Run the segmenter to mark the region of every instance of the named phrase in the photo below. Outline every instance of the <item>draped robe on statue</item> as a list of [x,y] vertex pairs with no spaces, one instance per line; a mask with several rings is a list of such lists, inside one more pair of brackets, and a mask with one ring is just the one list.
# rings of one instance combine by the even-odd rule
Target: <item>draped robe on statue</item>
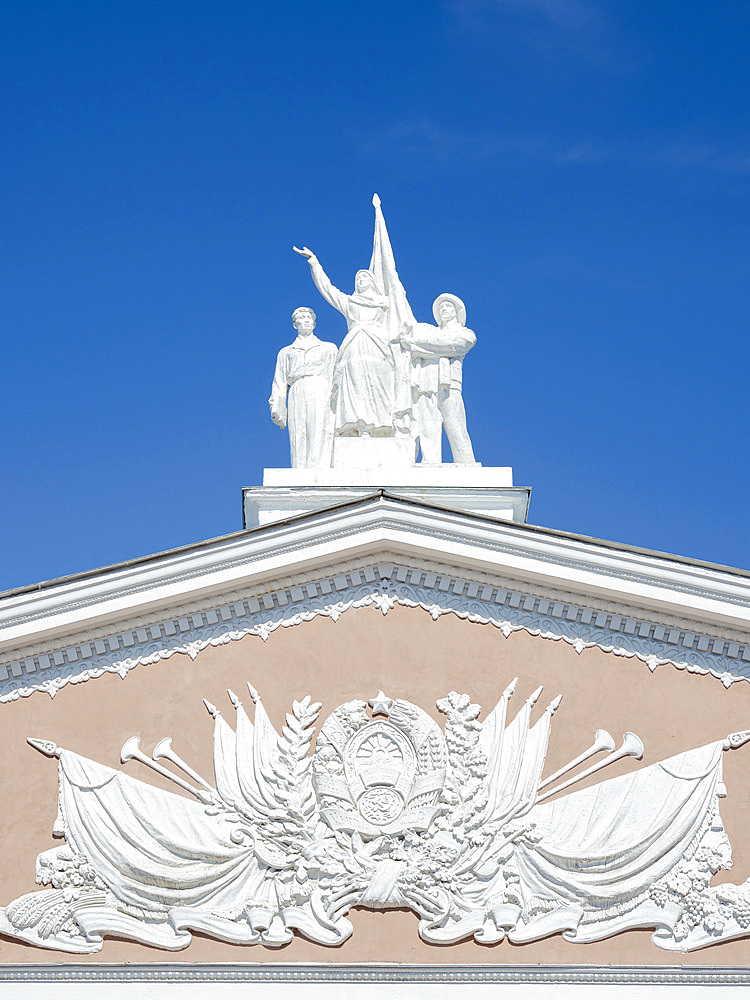
[[380,436],[391,435],[394,403],[394,363],[387,324],[388,300],[385,296],[375,293],[347,295],[333,286],[317,260],[310,260],[311,272],[316,285],[323,296],[331,305],[343,314],[347,322],[348,332],[337,355],[333,375],[333,404],[337,434],[350,435],[364,431]]
[[376,211],[373,250],[369,269],[375,285],[368,293],[347,295],[334,286],[317,260],[310,259],[312,277],[321,294],[347,321],[348,332],[339,350],[334,369],[333,403],[336,433],[344,436],[365,432],[379,436],[390,436],[394,433],[408,433],[411,428],[411,360],[409,352],[403,350],[399,341],[400,332],[404,322],[416,322],[397,272],[392,248],[377,195],[373,201]]

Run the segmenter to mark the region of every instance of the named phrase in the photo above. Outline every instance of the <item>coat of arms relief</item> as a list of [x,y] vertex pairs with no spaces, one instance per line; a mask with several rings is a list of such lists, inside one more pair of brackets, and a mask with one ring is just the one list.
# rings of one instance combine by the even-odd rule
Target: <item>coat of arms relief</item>
[[513,681],[484,720],[468,695],[452,692],[436,703],[446,720],[443,727],[417,705],[384,694],[340,705],[324,721],[312,746],[321,704],[295,700],[280,734],[274,729],[258,692],[248,685],[254,709],[250,714],[232,691],[233,726],[212,703],[214,781],[202,777],[164,738],[148,757],[134,737],[122,749],[123,764],[134,759],[173,781],[192,796],[168,791],[40,739],[28,740],[40,752],[59,759],[58,816],[53,830],[66,844],[38,855],[36,881],[46,888],[22,896],[0,910],[0,935],[71,953],[97,952],[108,934],[176,951],[189,945],[193,930],[235,944],[284,945],[297,933],[323,945],[338,945],[353,933],[347,914],[353,907],[410,908],[419,916],[419,936],[429,943],[449,943],[471,938],[485,944],[530,942],[558,933],[571,942],[593,942],[632,928],[651,928],[653,944],[671,951],[690,950],[750,933],[750,883],[709,885],[717,871],[731,867],[731,849],[720,818],[723,752],[750,742],[750,732],[743,732],[620,776],[576,789],[575,785],[623,757],[641,758],[644,749],[636,734],[626,733],[619,748],[608,733],[598,729],[591,745],[553,774],[543,777],[550,728],[560,697],[538,712],[539,688],[512,713]]

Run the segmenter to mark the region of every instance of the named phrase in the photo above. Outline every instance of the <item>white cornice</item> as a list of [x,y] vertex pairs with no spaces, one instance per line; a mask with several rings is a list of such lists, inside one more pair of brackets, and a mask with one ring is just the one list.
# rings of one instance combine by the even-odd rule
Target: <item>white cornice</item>
[[369,554],[355,556],[351,544],[347,556],[330,557],[327,565],[303,569],[301,559],[292,559],[287,573],[262,574],[219,592],[191,591],[187,600],[172,599],[167,608],[157,608],[142,600],[133,616],[107,621],[91,617],[83,627],[24,641],[0,654],[0,702],[12,701],[42,690],[53,696],[60,688],[112,672],[124,677],[132,669],[182,653],[194,658],[203,649],[254,635],[264,640],[277,628],[297,625],[322,615],[335,621],[349,609],[373,606],[385,614],[397,604],[422,609],[435,618],[447,614],[496,627],[506,637],[516,631],[571,644],[578,653],[593,646],[619,657],[636,657],[653,670],[665,664],[696,673],[713,675],[727,685],[750,678],[750,631],[697,619],[678,605],[675,613],[655,612],[636,603],[613,600],[560,585],[546,585],[510,574],[496,561],[483,571],[464,563],[443,561],[435,544],[427,557],[405,550],[404,539],[397,536],[397,544],[390,546],[381,540]]
[[563,534],[451,511],[381,495],[148,559],[55,583],[38,590],[9,595],[0,602],[0,651],[47,638],[145,614],[297,572],[305,572],[343,560],[376,555],[385,550],[422,559],[439,557],[470,571],[510,574],[519,581],[559,587],[613,601],[635,604],[654,613],[689,615],[701,622],[744,630],[750,629],[750,578],[744,574]]

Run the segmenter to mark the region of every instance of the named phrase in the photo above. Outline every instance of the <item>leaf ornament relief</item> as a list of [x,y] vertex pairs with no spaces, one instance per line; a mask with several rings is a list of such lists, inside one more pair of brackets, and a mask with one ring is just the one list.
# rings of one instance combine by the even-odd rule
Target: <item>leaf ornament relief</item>
[[561,698],[536,713],[541,687],[511,714],[514,680],[484,721],[468,695],[452,692],[437,702],[444,728],[417,705],[384,694],[340,705],[324,720],[311,753],[321,703],[294,701],[280,734],[274,729],[257,691],[248,684],[253,718],[230,690],[234,727],[211,702],[204,702],[213,720],[213,784],[202,776],[163,738],[149,757],[133,737],[122,747],[122,763],[139,762],[180,787],[172,792],[39,739],[28,740],[41,753],[59,760],[59,801],[54,831],[66,844],[38,855],[35,880],[44,887],[0,908],[0,935],[71,954],[99,951],[108,934],[175,951],[187,947],[194,931],[236,944],[285,945],[297,934],[323,945],[339,945],[353,933],[347,914],[353,907],[410,908],[418,915],[420,938],[440,945],[472,938],[484,944],[532,942],[559,932],[569,942],[593,942],[632,928],[649,928],[658,947],[683,952],[750,933],[750,883],[709,885],[717,871],[731,867],[731,850],[717,807],[723,795],[722,754],[750,742],[750,730],[592,785],[574,786],[623,757],[641,758],[644,749],[637,735],[627,732],[619,748],[607,731],[597,730],[592,744],[552,775],[542,777],[552,720]]

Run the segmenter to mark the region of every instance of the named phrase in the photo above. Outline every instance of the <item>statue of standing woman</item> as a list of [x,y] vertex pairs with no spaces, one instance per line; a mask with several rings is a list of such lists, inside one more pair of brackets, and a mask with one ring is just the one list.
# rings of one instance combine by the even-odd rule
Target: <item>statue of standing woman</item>
[[333,285],[314,253],[306,247],[295,248],[296,252],[307,258],[313,279],[322,296],[345,317],[348,330],[337,356],[334,368],[332,402],[335,418],[336,434],[343,436],[392,436],[395,402],[395,352],[400,350],[396,341],[392,341],[388,321],[390,301],[379,286],[375,275],[370,269],[356,272],[354,293],[348,296]]

